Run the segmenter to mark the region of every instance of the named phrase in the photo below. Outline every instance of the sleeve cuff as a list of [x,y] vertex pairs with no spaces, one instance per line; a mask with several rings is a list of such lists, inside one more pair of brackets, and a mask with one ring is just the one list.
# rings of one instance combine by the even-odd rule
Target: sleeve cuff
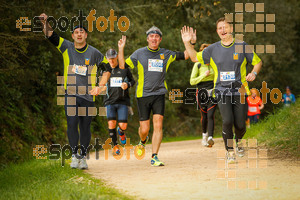
[[185,57],[184,52],[176,52],[176,60],[185,60]]

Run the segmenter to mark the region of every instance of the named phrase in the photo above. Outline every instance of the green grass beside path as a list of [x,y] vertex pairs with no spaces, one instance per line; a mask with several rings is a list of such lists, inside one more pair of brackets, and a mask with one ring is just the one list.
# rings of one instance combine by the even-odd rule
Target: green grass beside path
[[297,102],[289,107],[286,107],[276,110],[275,114],[271,114],[263,120],[257,124],[253,125],[248,129],[244,139],[256,138],[258,142],[258,145],[263,145],[271,149],[275,153],[284,157],[288,156],[289,157],[300,158],[300,101],[299,96]]
[[110,199],[134,199],[131,197],[127,197],[116,190],[108,187],[100,180],[93,178],[88,174],[79,169],[71,169],[68,163],[62,168],[60,160],[56,161],[50,160],[32,160],[19,164],[11,164],[1,171],[0,172],[0,199],[52,199],[101,199],[105,200]]

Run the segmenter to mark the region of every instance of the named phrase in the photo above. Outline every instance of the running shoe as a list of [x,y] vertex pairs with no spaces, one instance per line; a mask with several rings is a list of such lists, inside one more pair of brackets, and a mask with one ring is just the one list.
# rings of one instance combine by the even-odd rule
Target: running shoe
[[237,145],[236,150],[236,152],[239,157],[243,157],[245,155],[245,151],[244,147],[238,147]]
[[86,161],[86,157],[85,156],[80,160],[79,165],[79,167],[77,168],[82,169],[88,169],[88,166]]
[[138,145],[138,147],[145,148],[145,144],[147,143],[149,139],[148,135],[146,138],[146,141],[144,145],[140,139],[140,141]]
[[113,149],[113,156],[117,156],[120,155],[120,150],[118,146],[119,145],[115,145]]
[[243,157],[245,154],[245,147],[244,149],[245,144],[244,144],[240,141],[241,142],[237,142],[236,145],[236,153],[239,157]]
[[234,150],[228,150],[226,154],[227,163],[230,164],[231,164],[235,163],[235,159],[236,161]]
[[149,139],[149,138],[147,135],[146,140],[145,144],[143,144],[141,140],[140,141],[137,148],[138,148],[137,152],[138,156],[140,156],[144,154],[145,150],[145,145],[148,141]]
[[202,136],[202,145],[204,146],[208,146],[207,140],[208,138],[208,134],[207,133],[203,133]]
[[212,147],[214,145],[214,141],[212,137],[213,136],[209,136],[208,138],[208,142],[207,140],[208,147]]
[[74,153],[72,156],[70,167],[73,168],[78,168],[79,164],[79,161],[76,157]]
[[156,154],[151,160],[151,165],[154,166],[164,166],[164,163],[159,160]]
[[120,139],[120,141],[124,146],[126,143],[126,136],[124,131],[122,136],[121,133],[121,131],[118,125],[117,131],[119,135]]

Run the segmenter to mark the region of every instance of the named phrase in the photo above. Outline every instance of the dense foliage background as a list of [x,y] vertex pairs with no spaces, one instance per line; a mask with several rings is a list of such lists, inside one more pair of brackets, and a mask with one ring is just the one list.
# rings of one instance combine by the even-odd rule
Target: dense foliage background
[[[198,39],[196,49],[200,47],[201,43],[213,43],[219,40],[215,30],[215,21],[226,13],[234,13],[235,1],[168,0],[136,1],[131,0],[115,1],[83,1],[46,1],[42,0],[22,1],[11,0],[0,3],[0,80],[1,84],[0,93],[0,104],[1,108],[0,121],[0,163],[6,163],[12,161],[23,160],[31,156],[32,149],[36,144],[66,143],[66,124],[63,106],[57,106],[56,97],[56,77],[63,74],[63,58],[53,45],[46,39],[42,33],[28,32],[22,32],[16,28],[16,20],[22,17],[28,17],[30,20],[44,12],[58,20],[63,15],[70,19],[74,16],[78,16],[80,9],[87,16],[92,9],[96,10],[96,17],[102,16],[109,18],[111,8],[117,17],[124,16],[130,19],[130,29],[125,33],[120,32],[115,21],[115,32],[110,32],[108,28],[105,32],[96,31],[94,21],[94,31],[88,34],[88,43],[97,48],[104,54],[108,48],[117,48],[117,42],[123,33],[128,37],[125,52],[126,57],[139,48],[147,45],[145,31],[153,25],[157,26],[164,32],[161,47],[173,50],[183,51],[184,47],[180,35],[181,26],[188,25],[196,28]],[[276,33],[244,33],[244,40],[249,44],[276,44],[276,54],[258,54],[263,61],[263,69],[254,83],[250,83],[250,87],[261,88],[262,81],[267,81],[269,89],[278,88],[284,93],[285,86],[289,85],[296,96],[300,93],[299,80],[299,4],[297,0],[284,1],[280,0],[250,1],[239,1],[239,3],[264,3],[265,14],[276,14]],[[166,114],[164,122],[164,132],[165,136],[201,135],[200,114],[196,109],[196,105],[174,104],[166,100]],[[168,90],[190,88],[189,79],[193,63],[189,61],[173,62],[167,74]],[[93,136],[100,138],[104,142],[107,137],[107,118],[98,116],[93,120],[92,127]],[[133,88],[131,91],[132,103],[135,114],[129,121],[128,135],[135,143],[138,139],[138,117]],[[268,102],[263,112],[263,117],[273,111],[274,107],[280,106],[271,103],[268,94]],[[244,23],[255,23],[255,13],[244,13]],[[217,109],[216,116],[216,135],[221,131],[221,118]],[[59,35],[71,41],[71,31],[62,32],[56,30]],[[98,107],[102,105],[102,96],[96,100]],[[136,79],[136,68],[134,74]]]

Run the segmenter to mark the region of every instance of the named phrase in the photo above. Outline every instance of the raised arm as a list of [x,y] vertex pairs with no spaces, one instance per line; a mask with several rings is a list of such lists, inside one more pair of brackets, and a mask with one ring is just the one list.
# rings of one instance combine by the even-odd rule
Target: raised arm
[[126,41],[126,36],[121,35],[123,36],[122,37],[119,41],[118,44],[119,52],[118,56],[119,64],[119,68],[124,69],[125,67],[124,51],[124,49]]
[[52,36],[53,32],[53,30],[51,26],[47,20],[48,16],[44,13],[42,13],[39,17],[40,20],[43,24],[43,31],[46,37],[48,37],[48,38]]
[[[196,29],[193,33],[192,31],[192,37],[190,42],[193,47],[193,49],[195,45],[197,40],[196,31]],[[185,57],[185,61],[186,60],[190,58],[188,53],[186,49],[184,52]]]
[[182,39],[186,49],[186,51],[188,55],[193,62],[198,62],[197,57],[197,53],[194,48],[194,45],[191,44],[191,41],[193,37],[193,34],[196,34],[196,29],[195,32],[194,32],[192,27],[188,27],[184,26],[181,31],[181,33]]

